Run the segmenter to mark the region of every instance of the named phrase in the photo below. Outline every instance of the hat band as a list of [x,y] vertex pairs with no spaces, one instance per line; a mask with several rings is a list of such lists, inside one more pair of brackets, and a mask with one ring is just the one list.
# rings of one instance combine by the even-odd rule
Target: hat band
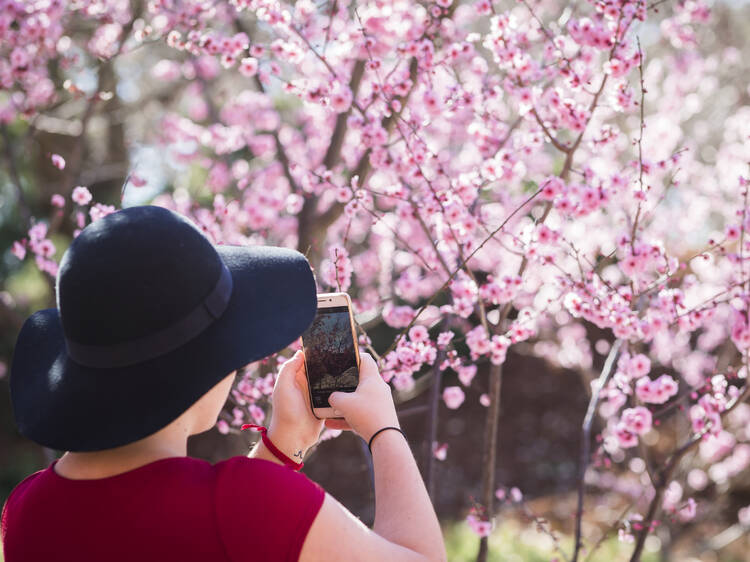
[[65,338],[68,354],[72,360],[84,366],[99,368],[111,368],[128,366],[161,356],[185,344],[206,329],[226,311],[231,295],[233,286],[232,275],[222,261],[219,280],[212,291],[193,311],[171,326],[144,337],[116,344],[99,346],[80,344]]

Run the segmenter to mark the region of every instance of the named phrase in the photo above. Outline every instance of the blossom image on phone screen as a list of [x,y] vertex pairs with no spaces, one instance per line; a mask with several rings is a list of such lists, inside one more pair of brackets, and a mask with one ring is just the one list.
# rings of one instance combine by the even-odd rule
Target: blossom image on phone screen
[[328,396],[335,391],[355,391],[358,383],[358,372],[348,306],[319,308],[312,324],[302,336],[313,408],[329,408]]

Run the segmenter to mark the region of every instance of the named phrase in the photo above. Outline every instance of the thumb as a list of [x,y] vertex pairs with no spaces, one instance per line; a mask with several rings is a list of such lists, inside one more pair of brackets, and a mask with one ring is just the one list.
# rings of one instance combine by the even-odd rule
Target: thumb
[[283,363],[282,364],[282,370],[292,370],[293,372],[300,368],[302,364],[304,359],[304,355],[301,350],[297,350],[294,354]]
[[330,405],[334,408],[340,411],[345,413],[349,408],[355,398],[354,393],[337,391],[330,394],[328,400]]

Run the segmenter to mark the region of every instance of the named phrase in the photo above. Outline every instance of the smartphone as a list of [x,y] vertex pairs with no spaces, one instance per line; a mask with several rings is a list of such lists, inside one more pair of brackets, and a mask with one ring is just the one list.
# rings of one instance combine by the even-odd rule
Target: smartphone
[[311,325],[302,335],[302,340],[311,406],[314,416],[319,419],[330,418],[343,418],[329,405],[328,398],[333,391],[354,392],[359,382],[359,354],[350,297],[345,293],[324,293],[317,296],[317,313]]

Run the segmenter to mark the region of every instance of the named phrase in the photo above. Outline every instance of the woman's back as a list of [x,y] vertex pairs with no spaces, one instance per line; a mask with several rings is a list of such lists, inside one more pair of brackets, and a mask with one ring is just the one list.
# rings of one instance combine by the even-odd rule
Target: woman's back
[[308,530],[322,505],[325,491],[302,474],[268,461],[237,456],[214,464],[190,457],[172,457],[158,460],[127,472],[101,479],[75,480],[60,476],[54,469],[56,460],[46,469],[32,474],[14,489],[3,508],[2,531],[5,558],[9,560],[105,560],[109,562],[140,560],[220,561],[297,560]]

